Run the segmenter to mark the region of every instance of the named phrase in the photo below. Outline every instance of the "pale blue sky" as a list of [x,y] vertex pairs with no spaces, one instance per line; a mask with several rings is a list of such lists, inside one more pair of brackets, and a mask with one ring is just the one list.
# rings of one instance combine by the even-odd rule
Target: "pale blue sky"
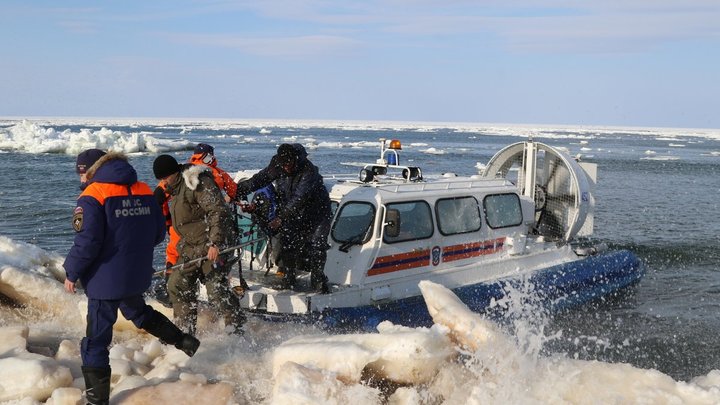
[[478,122],[490,123],[596,125],[720,128],[720,0],[554,0],[550,1],[380,0],[351,1],[329,0],[239,0],[49,1],[4,0],[0,6],[0,116],[231,118]]

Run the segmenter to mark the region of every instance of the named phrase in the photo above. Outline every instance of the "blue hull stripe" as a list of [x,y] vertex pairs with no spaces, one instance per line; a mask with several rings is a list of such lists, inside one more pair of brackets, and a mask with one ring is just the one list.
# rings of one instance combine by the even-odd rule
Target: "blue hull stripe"
[[[550,267],[535,274],[528,280],[534,285],[540,300],[553,311],[576,306],[624,288],[639,281],[644,273],[644,267],[640,261],[632,252],[624,250],[602,254],[573,262]],[[312,316],[314,321],[330,328],[373,331],[381,321],[388,320],[396,324],[414,327],[419,326],[432,326],[432,321],[422,296],[417,296],[380,305],[371,305],[353,308],[331,308]],[[478,284],[456,288],[452,291],[473,311],[489,315],[487,310],[492,299],[500,299],[505,296],[504,286],[507,282],[519,287],[521,280],[509,278],[489,284]]]

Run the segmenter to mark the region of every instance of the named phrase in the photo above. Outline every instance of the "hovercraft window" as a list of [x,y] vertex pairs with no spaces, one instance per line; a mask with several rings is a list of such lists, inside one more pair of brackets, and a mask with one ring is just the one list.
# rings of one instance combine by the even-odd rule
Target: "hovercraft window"
[[458,197],[445,199],[441,199],[436,202],[436,210],[439,230],[444,236],[478,231],[481,227],[481,221],[478,201],[473,197],[469,196],[467,197]]
[[369,203],[361,202],[349,202],[342,206],[334,222],[331,234],[333,239],[337,242],[342,243],[353,242],[357,244],[363,244],[368,240],[371,234],[370,229],[375,217],[375,206]]
[[431,209],[427,202],[423,201],[415,201],[413,202],[408,202],[389,204],[385,207],[389,210],[396,209],[399,213],[399,232],[398,236],[394,237],[385,234],[383,238],[384,242],[388,243],[392,243],[430,238],[433,234],[434,229]]
[[487,224],[494,229],[521,225],[523,220],[520,200],[517,194],[509,193],[511,194],[505,194],[489,195],[484,198],[483,205]]

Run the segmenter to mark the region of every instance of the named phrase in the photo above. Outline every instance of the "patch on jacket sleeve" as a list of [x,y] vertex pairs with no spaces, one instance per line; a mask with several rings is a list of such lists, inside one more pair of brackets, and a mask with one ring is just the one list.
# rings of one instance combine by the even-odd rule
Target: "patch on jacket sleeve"
[[82,230],[83,220],[83,208],[81,207],[76,207],[73,214],[72,223],[73,227],[76,232],[80,232]]

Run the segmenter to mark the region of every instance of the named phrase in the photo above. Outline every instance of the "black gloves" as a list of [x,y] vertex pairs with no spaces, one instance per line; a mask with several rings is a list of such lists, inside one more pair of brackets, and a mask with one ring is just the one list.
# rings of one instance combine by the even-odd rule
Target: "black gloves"
[[244,180],[237,183],[237,189],[235,199],[237,201],[242,201],[247,199],[247,195],[251,192],[250,187],[249,181],[248,180]]
[[169,296],[167,285],[168,279],[171,273],[169,270],[174,265],[171,263],[166,261],[166,271],[165,271],[162,279],[158,278],[154,279],[151,285],[152,296],[154,296],[156,300],[166,307],[171,308],[172,306]]
[[166,202],[167,198],[165,191],[162,187],[158,186],[159,187],[156,187],[153,193],[156,200],[161,207],[162,207],[165,202]]

